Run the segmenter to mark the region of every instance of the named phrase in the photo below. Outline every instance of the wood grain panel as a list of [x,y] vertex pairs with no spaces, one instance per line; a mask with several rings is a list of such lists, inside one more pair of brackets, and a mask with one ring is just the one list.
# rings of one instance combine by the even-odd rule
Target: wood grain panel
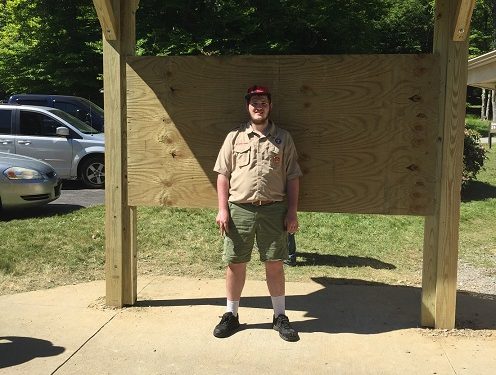
[[216,207],[215,174],[212,170],[219,149],[228,131],[247,119],[243,95],[247,87],[255,83],[269,86],[273,94],[274,109],[271,117],[280,126],[291,131],[299,153],[302,170],[300,210],[311,211],[426,215],[432,213],[435,181],[436,139],[439,81],[439,64],[434,55],[342,55],[332,56],[132,57],[127,59],[128,95],[128,155],[129,205],[168,205],[186,207]]

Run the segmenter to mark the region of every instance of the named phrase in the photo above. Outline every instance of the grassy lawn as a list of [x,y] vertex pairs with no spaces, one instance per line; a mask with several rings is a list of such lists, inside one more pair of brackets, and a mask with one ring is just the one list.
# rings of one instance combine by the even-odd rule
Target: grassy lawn
[[[423,217],[308,213],[300,213],[300,231],[297,235],[298,267],[287,268],[287,280],[308,280],[312,277],[326,276],[338,279],[352,279],[419,286],[421,279],[423,236]],[[66,214],[48,217],[6,220],[0,221],[0,294],[12,293],[104,278],[104,206],[83,209]],[[212,278],[223,278],[224,266],[221,260],[222,241],[215,225],[216,211],[204,209],[138,208],[138,270],[141,275],[169,275]],[[460,230],[460,260],[475,267],[492,269],[496,277],[496,159],[492,152],[485,164],[486,168],[463,195]],[[251,261],[249,268],[249,279],[263,279],[265,274],[259,261]]]

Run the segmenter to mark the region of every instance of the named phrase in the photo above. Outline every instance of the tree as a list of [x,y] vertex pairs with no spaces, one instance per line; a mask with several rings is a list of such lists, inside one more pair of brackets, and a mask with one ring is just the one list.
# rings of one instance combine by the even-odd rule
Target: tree
[[92,3],[85,0],[5,0],[0,3],[0,59],[0,90],[7,94],[23,92],[80,95],[101,103],[99,91],[101,84],[97,79],[102,69],[101,47],[99,41],[101,37],[100,27]]
[[167,1],[149,0],[141,2],[137,15],[138,53],[156,55],[189,55],[202,54],[206,55],[237,54],[324,54],[378,52],[379,26],[387,5],[383,0],[370,0],[365,2],[357,0],[336,0],[332,1],[320,0],[255,0],[225,1],[211,0]]
[[479,56],[492,50],[496,49],[496,2],[493,0],[480,0],[476,2],[473,14],[469,39],[469,56],[470,58]]
[[386,0],[387,5],[385,14],[381,20],[380,31],[381,36],[379,49],[381,53],[429,53],[432,51],[434,20],[434,1],[430,0]]

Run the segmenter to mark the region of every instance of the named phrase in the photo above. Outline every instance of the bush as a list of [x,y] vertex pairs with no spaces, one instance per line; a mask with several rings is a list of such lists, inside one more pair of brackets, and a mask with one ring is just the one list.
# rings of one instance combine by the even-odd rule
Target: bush
[[489,120],[483,120],[476,116],[472,115],[467,115],[465,120],[466,128],[469,129],[477,131],[482,137],[487,137],[489,132],[490,122]]
[[467,187],[470,182],[476,179],[478,172],[484,168],[484,160],[487,159],[486,150],[480,142],[480,133],[474,130],[465,128],[463,163],[462,184],[462,189]]

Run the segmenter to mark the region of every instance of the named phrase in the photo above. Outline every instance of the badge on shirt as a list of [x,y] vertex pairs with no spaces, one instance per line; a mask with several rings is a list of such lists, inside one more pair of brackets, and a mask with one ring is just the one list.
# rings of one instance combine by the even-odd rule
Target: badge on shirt
[[274,140],[276,144],[281,144],[282,140],[279,138],[275,138],[275,140]]

